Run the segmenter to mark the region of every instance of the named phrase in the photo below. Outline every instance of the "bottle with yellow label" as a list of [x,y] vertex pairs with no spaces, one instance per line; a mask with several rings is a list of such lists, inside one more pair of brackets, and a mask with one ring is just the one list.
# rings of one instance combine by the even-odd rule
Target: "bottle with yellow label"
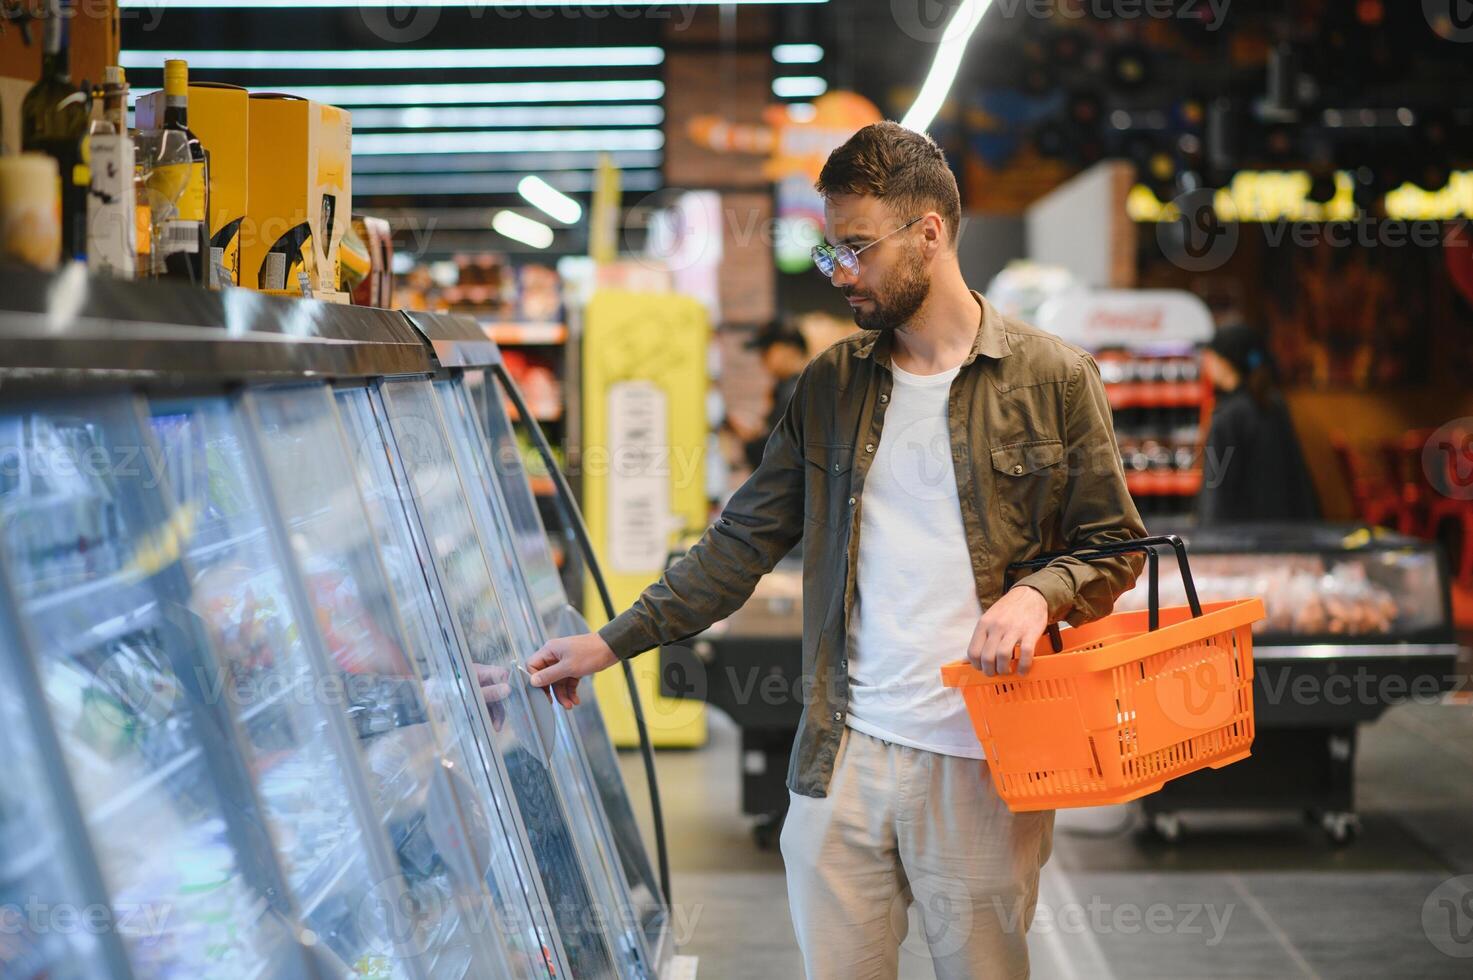
[[154,221],[151,262],[156,276],[188,281],[198,285],[208,285],[210,246],[208,223],[208,158],[204,147],[188,126],[188,68],[185,61],[172,59],[165,62],[165,111],[159,146],[159,156],[148,177],[148,190]]

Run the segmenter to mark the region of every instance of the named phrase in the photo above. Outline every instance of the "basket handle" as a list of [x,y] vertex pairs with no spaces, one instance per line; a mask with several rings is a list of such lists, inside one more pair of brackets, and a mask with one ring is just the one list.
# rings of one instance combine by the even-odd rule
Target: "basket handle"
[[[1070,557],[1086,561],[1143,551],[1147,555],[1148,577],[1148,630],[1155,631],[1159,626],[1159,581],[1157,548],[1168,546],[1174,550],[1190,608],[1194,618],[1202,615],[1202,610],[1186,554],[1186,545],[1178,535],[1171,534],[1089,546],[1079,549],[1045,554],[1008,565],[1004,577],[1004,593],[1011,585],[1011,574],[1016,570],[1035,570],[1046,566],[1059,558]],[[1054,652],[1061,652],[1063,645],[1057,622],[1050,623],[1047,629]]]

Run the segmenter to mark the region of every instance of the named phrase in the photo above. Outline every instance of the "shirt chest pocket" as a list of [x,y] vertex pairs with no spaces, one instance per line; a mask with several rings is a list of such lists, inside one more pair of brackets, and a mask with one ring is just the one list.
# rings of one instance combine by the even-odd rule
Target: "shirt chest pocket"
[[805,444],[804,453],[806,462],[805,495],[805,516],[808,522],[827,527],[837,527],[845,524],[850,507],[848,502],[853,455],[853,445]]
[[1032,540],[1037,540],[1038,528],[1056,511],[1066,477],[1062,442],[1058,440],[1042,440],[1002,446],[990,450],[998,512],[1006,528],[1023,530]]

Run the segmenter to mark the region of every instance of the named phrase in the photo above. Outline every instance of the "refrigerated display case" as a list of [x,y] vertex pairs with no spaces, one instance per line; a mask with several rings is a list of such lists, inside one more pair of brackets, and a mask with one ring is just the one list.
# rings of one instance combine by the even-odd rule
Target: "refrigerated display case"
[[[1436,698],[1454,685],[1453,669],[1457,653],[1446,564],[1435,544],[1367,527],[1320,524],[1262,524],[1203,528],[1186,534],[1197,592],[1202,602],[1261,595],[1268,615],[1254,626],[1256,737],[1250,758],[1230,768],[1198,772],[1172,782],[1143,803],[1154,831],[1170,840],[1181,834],[1180,812],[1195,809],[1301,809],[1339,845],[1353,840],[1358,830],[1353,792],[1357,729],[1410,698]],[[1181,581],[1163,573],[1160,583],[1162,605],[1186,604]],[[1144,609],[1147,590],[1141,585],[1119,597],[1116,610]]]
[[[0,948],[63,977],[655,977],[655,970],[622,923],[635,921],[573,723],[517,670],[543,626],[507,509],[488,493],[479,436],[458,381],[401,314],[276,299],[233,290],[220,293],[0,269],[0,625],[16,639],[0,647],[1,712],[14,722],[0,738],[27,757],[59,761],[0,790],[0,819],[45,820],[53,835],[0,843],[1,888],[97,907],[104,929],[91,939],[5,933]],[[38,695],[15,702],[30,675]]]
[[[497,350],[486,345],[474,322],[450,316],[416,313],[409,317],[434,348],[441,363],[452,367],[453,379],[436,386],[447,416],[458,422],[465,465],[484,486],[483,520],[512,528],[509,538],[503,537],[497,562],[509,587],[524,596],[523,641],[538,646],[547,638],[588,632],[588,625],[568,600],[516,440],[502,382],[488,367],[496,363]],[[559,712],[558,746],[573,765],[572,791],[591,814],[587,824],[598,838],[594,843],[611,875],[624,886],[613,897],[621,912],[620,922],[634,924],[624,937],[625,946],[638,947],[647,971],[663,974],[673,955],[668,907],[650,859],[591,680],[579,687],[580,707],[569,713]],[[570,534],[564,544],[571,551],[577,547]]]

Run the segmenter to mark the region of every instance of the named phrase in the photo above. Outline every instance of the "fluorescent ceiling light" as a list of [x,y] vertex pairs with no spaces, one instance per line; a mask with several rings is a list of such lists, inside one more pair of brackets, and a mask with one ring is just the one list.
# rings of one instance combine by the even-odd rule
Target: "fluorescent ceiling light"
[[948,23],[929,73],[912,106],[901,121],[902,126],[917,131],[924,131],[928,128],[951,88],[967,45],[991,4],[991,0],[964,0]]
[[503,236],[538,249],[544,249],[550,246],[554,239],[554,232],[549,226],[509,210],[501,210],[495,215],[492,222],[492,228]]
[[823,94],[827,89],[827,81],[821,77],[815,76],[786,76],[773,79],[772,88],[774,94],[781,98],[811,98]]
[[[534,151],[522,153],[473,153],[410,155],[355,156],[353,160],[355,183],[357,175],[368,173],[520,173],[596,169],[601,151]],[[662,154],[656,151],[618,151],[609,154],[615,166],[624,169],[659,168],[662,164]]]
[[781,44],[775,46],[772,51],[773,60],[782,64],[806,64],[820,62],[824,55],[824,49],[818,44]]
[[409,154],[420,155],[442,153],[493,153],[570,150],[656,150],[663,146],[663,132],[657,129],[509,131],[431,133],[382,133],[361,135],[354,138],[352,149],[354,156]]
[[664,94],[664,84],[657,80],[620,80],[525,83],[481,83],[445,84],[290,86],[291,94],[338,106],[371,105],[430,105],[574,102],[638,102],[659,100]]
[[[250,9],[273,8],[379,8],[405,5],[405,0],[121,0],[119,6],[124,9]],[[829,0],[650,0],[648,6],[694,5],[706,6],[724,3],[729,5],[792,4],[824,4]],[[483,7],[528,7],[524,0],[420,0],[416,5],[424,8]],[[542,0],[533,6],[546,7],[578,6],[593,9],[621,6],[616,4],[590,4],[582,0]]]
[[657,66],[664,61],[663,49],[653,46],[624,47],[580,47],[481,49],[439,49],[387,48],[368,50],[209,50],[177,51],[134,49],[121,52],[120,63],[128,68],[161,68],[166,59],[185,59],[192,69],[234,70],[359,70],[464,69],[555,67]]
[[660,126],[664,120],[664,111],[659,105],[600,105],[588,106],[488,107],[434,108],[422,106],[402,108],[357,108],[351,114],[355,130],[385,129],[521,128],[564,126]]
[[557,190],[540,177],[530,174],[518,183],[518,191],[526,201],[561,223],[570,225],[579,221],[582,215],[582,207],[578,202]]
[[[485,194],[498,195],[515,193],[520,176],[512,173],[418,174],[382,174],[360,175],[355,172],[352,188],[356,197],[391,196],[409,196],[422,197]],[[627,192],[647,192],[659,189],[664,185],[660,170],[621,170],[621,186]],[[590,170],[581,173],[547,174],[549,180],[567,193],[586,193],[593,189],[596,173]]]

